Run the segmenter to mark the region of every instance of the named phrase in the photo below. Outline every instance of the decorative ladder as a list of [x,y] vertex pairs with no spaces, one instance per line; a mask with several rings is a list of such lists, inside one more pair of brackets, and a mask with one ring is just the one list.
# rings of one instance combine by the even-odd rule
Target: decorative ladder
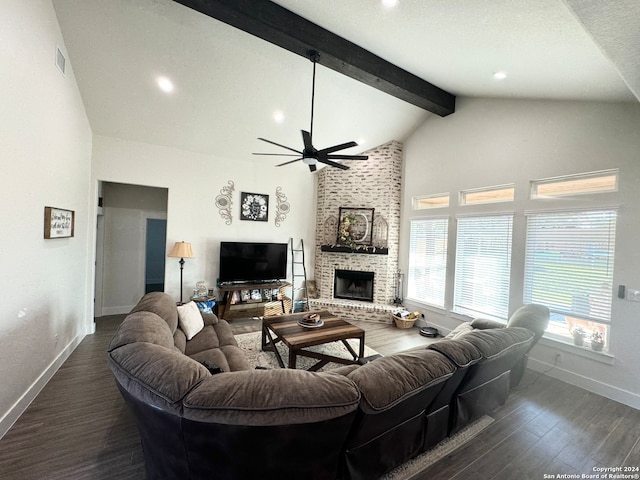
[[[305,268],[304,246],[303,239],[300,240],[300,245],[298,249],[294,248],[293,238],[290,238],[289,242],[292,255],[291,261],[292,273],[292,280],[291,313],[296,312],[296,303],[302,302],[303,307],[302,311],[308,311],[309,309],[307,286],[306,267]],[[301,292],[301,297],[298,301],[296,293]],[[303,284],[300,286],[300,281]]]

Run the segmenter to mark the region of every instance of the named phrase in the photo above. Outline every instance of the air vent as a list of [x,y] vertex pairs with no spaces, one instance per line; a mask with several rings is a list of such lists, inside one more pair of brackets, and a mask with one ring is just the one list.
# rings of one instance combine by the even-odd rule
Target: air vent
[[65,74],[66,62],[66,58],[58,46],[56,49],[56,57],[55,62],[57,67],[64,76]]

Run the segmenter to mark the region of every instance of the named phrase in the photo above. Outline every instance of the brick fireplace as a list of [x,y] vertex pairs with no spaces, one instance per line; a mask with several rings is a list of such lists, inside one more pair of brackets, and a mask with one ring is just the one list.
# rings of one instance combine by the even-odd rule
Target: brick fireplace
[[[325,308],[347,319],[352,318],[392,323],[391,312],[397,308],[394,304],[398,267],[398,241],[400,222],[403,150],[401,142],[393,141],[365,152],[370,158],[366,161],[351,161],[349,171],[326,167],[317,173],[318,187],[315,250],[315,277],[319,298],[310,300],[311,309]],[[343,248],[335,248],[340,207],[374,209],[372,245],[366,248],[360,248],[353,252]],[[371,301],[334,298],[334,279],[336,270],[371,272],[374,278]]]
[[350,300],[373,302],[373,298],[374,272],[347,270],[336,269],[334,272],[334,285],[333,294],[334,298],[338,298]]

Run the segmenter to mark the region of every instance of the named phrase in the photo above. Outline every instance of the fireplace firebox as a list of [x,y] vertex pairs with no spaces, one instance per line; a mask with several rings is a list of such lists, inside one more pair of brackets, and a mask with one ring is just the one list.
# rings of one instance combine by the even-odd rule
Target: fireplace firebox
[[373,302],[373,298],[374,272],[346,270],[340,270],[336,269],[334,275],[334,298],[346,299]]

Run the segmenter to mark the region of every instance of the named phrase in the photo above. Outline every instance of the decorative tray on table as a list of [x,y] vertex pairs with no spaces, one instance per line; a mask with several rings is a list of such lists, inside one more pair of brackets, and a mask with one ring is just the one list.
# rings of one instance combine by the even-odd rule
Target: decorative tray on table
[[317,314],[309,314],[304,316],[298,320],[298,324],[303,327],[308,328],[314,328],[321,327],[324,323],[320,316]]

